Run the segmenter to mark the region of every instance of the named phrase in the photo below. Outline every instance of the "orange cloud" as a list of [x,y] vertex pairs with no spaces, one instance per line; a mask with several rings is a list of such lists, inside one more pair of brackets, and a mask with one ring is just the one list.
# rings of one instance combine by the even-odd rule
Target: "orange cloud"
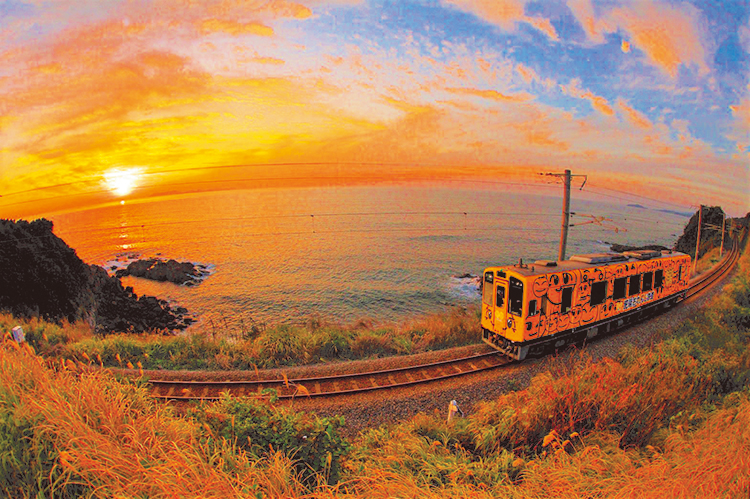
[[649,129],[653,126],[650,120],[643,114],[631,107],[622,99],[618,99],[617,103],[618,107],[622,110],[632,123],[641,128],[645,129]]
[[534,17],[524,16],[521,21],[527,22],[538,30],[546,34],[550,39],[555,41],[559,41],[559,37],[554,27],[551,23],[549,19],[538,17]]
[[36,72],[49,75],[50,74],[56,74],[62,72],[62,67],[57,63],[49,63],[51,64],[46,64],[35,67],[34,69]]
[[743,98],[738,105],[729,106],[732,112],[734,120],[731,126],[731,131],[727,135],[728,139],[735,141],[737,149],[740,153],[744,153],[750,146],[750,98]]
[[527,23],[546,34],[551,39],[557,41],[559,38],[556,31],[548,19],[540,17],[525,16],[525,6],[528,0],[443,0],[447,3],[451,4],[460,9],[471,13],[479,17],[508,31],[514,30],[517,23],[522,22]]
[[269,57],[255,57],[250,60],[253,62],[261,64],[280,65],[284,65],[285,61],[277,58]]
[[615,31],[603,19],[597,18],[591,0],[567,0],[567,4],[569,8],[581,25],[589,40],[595,43],[603,43],[606,41],[603,33]]
[[518,62],[515,67],[516,70],[523,79],[528,83],[530,83],[535,80],[538,80],[538,75],[533,69],[526,66]]
[[533,99],[532,95],[526,93],[510,94],[511,95],[503,94],[494,90],[485,90],[470,88],[445,88],[446,91],[456,94],[476,96],[479,97],[500,102],[524,102]]
[[261,36],[269,37],[274,35],[274,30],[271,28],[262,24],[254,22],[245,23],[241,23],[233,21],[214,19],[209,19],[201,22],[200,29],[205,34],[215,32],[223,32],[232,35],[236,35],[251,34]]
[[685,3],[676,6],[655,0],[644,0],[628,4],[597,16],[590,0],[568,0],[568,6],[583,28],[590,40],[595,43],[605,43],[605,33],[616,33],[619,29],[628,35],[629,41],[624,41],[621,47],[624,52],[629,52],[634,45],[644,52],[649,62],[675,78],[680,65],[697,66],[701,74],[708,73],[707,55],[702,28],[706,23],[696,8]]
[[532,145],[538,146],[551,147],[562,152],[569,150],[569,144],[565,142],[552,138],[552,132],[548,130],[535,130],[533,131],[529,131],[526,135],[528,142]]
[[665,71],[674,78],[680,65],[696,65],[703,74],[708,73],[707,57],[699,27],[701,22],[697,9],[687,5],[678,7],[652,2],[642,2],[629,9],[619,9],[612,13],[619,26],[631,35],[633,43],[646,53],[651,62]]
[[579,89],[580,80],[574,79],[568,86],[562,86],[563,91],[575,97],[587,100],[591,103],[592,107],[604,115],[608,116],[612,116],[615,112],[604,97],[593,94],[591,91]]
[[742,99],[738,105],[730,106],[729,107],[733,114],[735,118],[737,125],[743,128],[746,132],[750,132],[750,98],[746,98]]

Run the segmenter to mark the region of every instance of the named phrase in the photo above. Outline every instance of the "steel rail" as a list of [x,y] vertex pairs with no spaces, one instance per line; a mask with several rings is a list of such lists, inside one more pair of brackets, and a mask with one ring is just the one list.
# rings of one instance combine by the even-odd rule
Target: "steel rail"
[[732,269],[739,259],[740,255],[740,246],[736,240],[732,238],[732,248],[710,272],[698,276],[695,280],[690,283],[686,298],[690,298],[699,294],[704,290],[712,285],[723,277],[728,271]]
[[[261,395],[264,388],[276,388],[278,399],[290,399],[304,397],[314,397],[335,396],[408,386],[465,375],[495,368],[513,362],[492,349],[491,351],[464,357],[424,364],[374,371],[327,376],[291,379],[205,381],[149,380],[155,390],[153,397],[181,401],[218,399],[222,391],[230,391],[244,395]],[[199,390],[203,392],[199,395],[192,395]]]
[[[411,366],[347,374],[290,379],[272,379],[209,381],[152,379],[148,381],[153,387],[152,396],[158,399],[178,401],[213,400],[220,398],[222,392],[230,392],[234,394],[254,396],[265,396],[263,390],[267,388],[275,388],[279,399],[330,397],[401,387],[406,387],[470,374],[497,368],[515,362],[496,351],[491,351],[459,358]],[[726,274],[735,264],[740,257],[739,245],[733,240],[732,248],[723,259],[708,272],[699,276],[690,282],[686,299],[695,296],[713,284]]]

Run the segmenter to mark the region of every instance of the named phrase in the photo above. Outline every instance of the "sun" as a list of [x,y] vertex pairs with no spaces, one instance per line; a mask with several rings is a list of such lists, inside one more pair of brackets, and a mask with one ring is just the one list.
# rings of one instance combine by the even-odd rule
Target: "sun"
[[137,186],[138,182],[142,176],[140,168],[113,168],[104,173],[104,180],[107,188],[114,194],[119,197],[124,197],[131,193]]

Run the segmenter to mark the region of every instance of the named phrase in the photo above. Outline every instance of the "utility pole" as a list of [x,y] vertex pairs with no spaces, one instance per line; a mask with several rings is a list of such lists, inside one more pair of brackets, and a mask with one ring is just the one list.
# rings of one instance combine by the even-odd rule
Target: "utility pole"
[[720,259],[723,255],[723,250],[725,233],[726,219],[726,214],[723,214],[723,218],[722,231],[722,236],[720,254]]
[[584,181],[580,188],[581,191],[587,180],[587,175],[572,175],[570,170],[566,169],[564,174],[554,173],[539,174],[542,175],[558,177],[562,177],[564,186],[563,207],[561,226],[561,233],[558,257],[558,261],[563,261],[565,258],[570,212],[570,190],[572,177],[584,177]]
[[560,239],[558,261],[563,261],[565,258],[570,212],[570,196],[571,174],[571,170],[565,170],[564,179],[563,214],[562,212],[561,229],[561,234]]
[[699,246],[701,233],[702,215],[702,205],[700,205],[699,210],[699,215],[697,235],[696,246],[695,257],[693,261],[693,267],[692,271],[693,275],[695,274],[696,266],[698,258],[699,252]]

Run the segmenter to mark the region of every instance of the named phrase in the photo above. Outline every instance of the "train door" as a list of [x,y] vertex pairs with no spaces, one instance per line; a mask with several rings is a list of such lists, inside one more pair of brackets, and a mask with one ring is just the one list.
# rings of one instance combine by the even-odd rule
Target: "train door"
[[497,279],[496,284],[495,297],[494,330],[497,332],[501,332],[507,329],[507,313],[508,291],[508,281],[505,279]]

